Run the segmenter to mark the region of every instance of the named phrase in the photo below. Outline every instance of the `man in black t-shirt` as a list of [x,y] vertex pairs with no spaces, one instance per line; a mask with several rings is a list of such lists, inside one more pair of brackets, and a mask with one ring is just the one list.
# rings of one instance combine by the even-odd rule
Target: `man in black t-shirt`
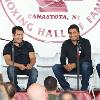
[[20,87],[18,85],[17,79],[17,75],[25,75],[29,76],[27,87],[29,87],[32,83],[36,83],[38,75],[38,72],[36,68],[32,66],[34,66],[36,62],[36,59],[34,49],[32,46],[32,44],[27,41],[24,41],[23,39],[24,31],[22,27],[18,26],[14,26],[12,29],[12,32],[13,40],[9,42],[9,43],[5,45],[3,52],[4,57],[5,61],[8,66],[7,71],[8,77],[11,82],[15,82],[14,83],[16,87],[17,91],[20,91]]

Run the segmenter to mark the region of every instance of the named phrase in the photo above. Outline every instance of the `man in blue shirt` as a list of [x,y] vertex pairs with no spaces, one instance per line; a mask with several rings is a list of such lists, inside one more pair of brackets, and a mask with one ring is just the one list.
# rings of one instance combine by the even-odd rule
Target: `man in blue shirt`
[[9,42],[9,43],[5,45],[3,52],[4,57],[5,61],[8,66],[7,71],[8,77],[11,82],[15,82],[14,83],[16,87],[17,91],[20,91],[20,87],[18,85],[17,79],[17,75],[28,75],[29,77],[27,87],[29,87],[32,83],[36,83],[38,75],[38,72],[36,68],[32,66],[34,66],[36,62],[36,59],[34,49],[32,46],[32,44],[27,41],[25,41],[23,40],[24,32],[23,28],[19,26],[15,26],[12,28],[12,32],[13,40]]
[[[64,42],[62,45],[61,51],[61,55],[60,60],[61,64],[57,64],[52,67],[53,71],[61,86],[64,90],[68,90],[71,89],[69,84],[65,79],[64,74],[76,74],[77,72],[77,61],[79,58],[79,65],[80,73],[82,76],[82,82],[81,80],[82,85],[81,90],[87,90],[89,84],[89,80],[90,76],[91,75],[93,70],[92,66],[91,55],[91,46],[89,40],[86,39],[81,37],[80,34],[79,27],[77,25],[73,24],[68,28],[69,39],[65,41]],[[79,50],[79,55],[77,55],[77,47]],[[66,58],[69,61],[67,62],[66,63]],[[73,84],[75,84],[74,82]]]

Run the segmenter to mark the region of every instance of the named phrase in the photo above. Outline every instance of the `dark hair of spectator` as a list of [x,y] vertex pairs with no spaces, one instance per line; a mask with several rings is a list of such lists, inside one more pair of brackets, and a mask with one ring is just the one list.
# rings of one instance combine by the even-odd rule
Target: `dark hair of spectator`
[[57,82],[56,78],[52,77],[53,76],[49,76],[47,77],[46,77],[44,81],[44,85],[48,91],[52,91],[57,89]]

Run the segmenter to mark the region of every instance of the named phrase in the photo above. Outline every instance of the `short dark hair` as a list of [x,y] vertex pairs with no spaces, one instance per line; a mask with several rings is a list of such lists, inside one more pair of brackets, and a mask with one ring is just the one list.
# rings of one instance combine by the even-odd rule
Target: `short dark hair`
[[68,94],[72,96],[72,100],[77,100],[77,99],[76,95],[69,91],[65,91],[61,93],[60,93],[58,97],[58,100],[63,100],[63,95]]
[[12,28],[12,32],[15,36],[16,30],[18,30],[23,31],[24,33],[24,31],[22,27],[20,26],[15,26]]
[[70,29],[75,29],[79,32],[80,32],[79,29],[79,27],[75,24],[71,24],[73,25],[70,25],[68,29],[68,34]]
[[56,90],[57,88],[57,82],[56,78],[52,77],[54,76],[49,76],[47,77],[46,77],[44,81],[44,85],[48,91]]

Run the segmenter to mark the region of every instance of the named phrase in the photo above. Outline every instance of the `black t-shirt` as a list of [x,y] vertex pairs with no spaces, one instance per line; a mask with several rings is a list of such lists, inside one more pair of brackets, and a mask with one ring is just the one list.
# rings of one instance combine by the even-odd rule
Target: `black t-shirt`
[[11,60],[12,58],[12,44],[13,46],[14,48],[14,62],[22,64],[26,64],[30,63],[29,54],[29,52],[34,52],[34,48],[33,48],[32,44],[26,41],[24,41],[20,44],[22,45],[18,47],[14,45],[13,45],[14,44],[12,42],[7,43],[9,44],[6,44],[3,50],[3,55],[9,54],[10,56],[11,54]]

